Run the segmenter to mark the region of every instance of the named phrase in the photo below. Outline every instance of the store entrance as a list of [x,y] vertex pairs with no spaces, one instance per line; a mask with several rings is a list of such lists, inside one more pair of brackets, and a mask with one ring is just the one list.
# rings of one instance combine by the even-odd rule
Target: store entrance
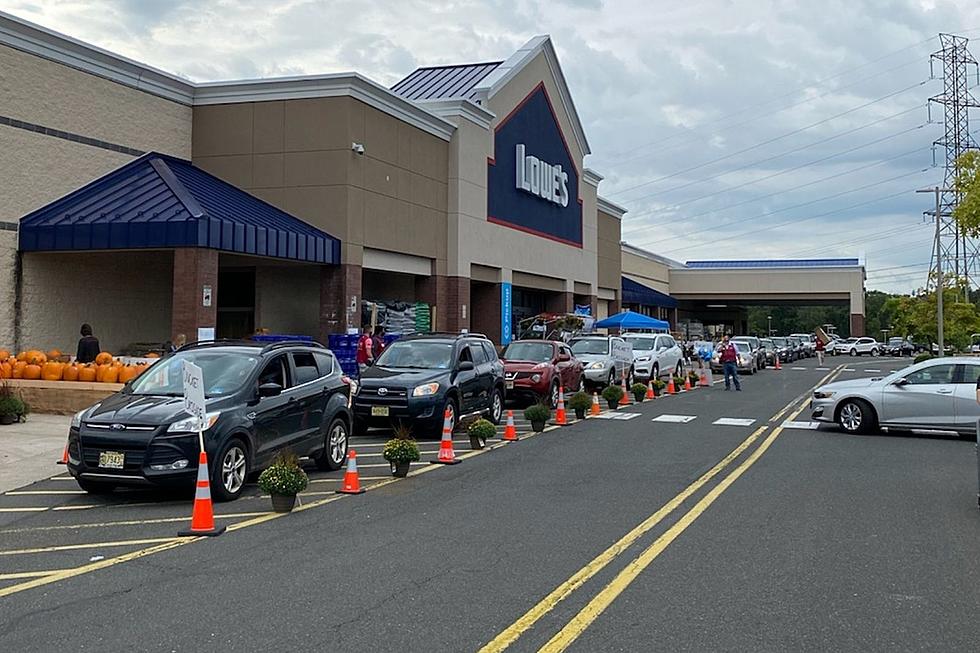
[[515,338],[534,337],[541,337],[541,334],[535,334],[530,331],[533,320],[531,319],[540,314],[546,312],[547,300],[547,293],[541,290],[518,287],[514,287],[512,293],[512,326]]
[[239,339],[254,334],[255,327],[256,267],[220,267],[218,274],[217,314],[216,337],[220,339]]

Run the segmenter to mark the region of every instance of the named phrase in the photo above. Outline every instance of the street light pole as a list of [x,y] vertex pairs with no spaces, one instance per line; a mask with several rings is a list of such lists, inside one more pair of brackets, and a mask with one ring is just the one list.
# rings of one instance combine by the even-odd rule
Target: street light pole
[[935,194],[935,211],[936,227],[935,234],[937,291],[937,323],[938,357],[944,357],[944,318],[943,295],[944,286],[942,266],[941,235],[941,197],[942,189],[938,186],[932,189],[917,190],[918,194],[931,192]]
[[771,329],[772,316],[767,316],[768,324],[768,328],[767,335],[771,337],[772,335],[772,327]]

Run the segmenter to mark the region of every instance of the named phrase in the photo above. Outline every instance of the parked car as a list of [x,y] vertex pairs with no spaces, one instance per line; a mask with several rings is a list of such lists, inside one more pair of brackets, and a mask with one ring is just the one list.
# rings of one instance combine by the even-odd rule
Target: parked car
[[759,340],[765,355],[765,359],[766,365],[775,365],[776,361],[779,356],[779,351],[773,340],[770,338],[763,338]]
[[761,369],[765,367],[765,353],[762,349],[761,343],[759,337],[749,336],[737,336],[730,339],[734,342],[739,342],[739,341],[748,343],[753,357],[754,357],[755,369]]
[[637,379],[645,381],[672,373],[679,375],[683,373],[683,353],[681,348],[669,334],[627,334],[622,335],[624,341],[632,345],[634,374]]
[[915,351],[915,346],[911,341],[898,337],[892,337],[883,345],[882,352],[892,356],[911,356]]
[[619,383],[626,376],[628,386],[632,384],[633,378],[633,354],[631,344],[619,336],[583,336],[571,340],[569,344],[572,352],[583,363],[587,382],[599,387]]
[[490,341],[479,334],[431,334],[403,337],[391,343],[372,366],[362,373],[353,404],[355,434],[363,434],[371,427],[379,427],[399,423],[408,425],[416,436],[438,436],[442,433],[444,414],[448,411],[451,429],[455,427],[459,420],[467,416],[484,415],[495,424],[501,420],[505,395],[504,367]]
[[807,354],[806,348],[801,339],[794,336],[787,336],[787,341],[794,351],[794,355],[797,360],[805,358]]
[[535,401],[547,399],[553,407],[557,406],[559,397],[559,388],[563,387],[566,393],[584,390],[585,380],[583,365],[572,353],[569,347],[562,342],[546,340],[519,340],[509,343],[500,356],[504,366],[506,397],[519,397]]
[[[758,369],[755,355],[753,353],[748,342],[732,340],[731,342],[735,345],[737,352],[737,359],[736,363],[738,371],[750,375],[754,374]],[[723,371],[723,367],[720,361],[720,356],[717,350],[712,355],[711,366],[712,373],[719,373]]]
[[795,361],[797,357],[795,349],[786,337],[781,337],[775,336],[770,339],[775,346],[779,356],[780,361],[784,363]]
[[848,346],[847,353],[851,356],[857,356],[867,354],[874,356],[879,356],[882,350],[882,344],[870,337],[860,337]]
[[287,449],[300,456],[310,456],[321,469],[339,469],[346,461],[351,423],[349,404],[352,382],[344,376],[334,355],[321,345],[305,343],[235,343],[217,342],[192,344],[163,359],[98,404],[73,415],[68,436],[68,470],[83,490],[93,493],[109,492],[118,486],[194,485],[200,444],[194,420],[183,410],[183,362],[189,361],[203,370],[207,415],[203,438],[210,465],[212,496],[220,501],[238,498],[248,476],[268,465],[276,454]]
[[816,350],[815,342],[816,343],[814,334],[810,333],[792,333],[791,336],[799,339],[803,345],[805,356],[810,357],[815,356]]
[[835,355],[848,354],[852,345],[857,342],[858,338],[853,337],[841,340],[838,340],[833,343],[833,352]]
[[953,357],[928,360],[883,377],[838,381],[817,388],[813,393],[811,408],[813,421],[836,422],[845,432],[858,434],[872,432],[879,428],[898,429],[938,429],[955,431],[965,436],[974,436],[980,412],[976,399],[977,378],[980,374],[980,360],[970,357]]

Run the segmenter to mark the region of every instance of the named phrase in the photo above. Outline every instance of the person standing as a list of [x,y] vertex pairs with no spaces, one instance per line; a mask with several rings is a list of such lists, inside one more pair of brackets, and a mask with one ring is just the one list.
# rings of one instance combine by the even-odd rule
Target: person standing
[[816,339],[815,348],[819,366],[823,366],[824,362],[825,344],[821,338],[817,337]]
[[375,360],[378,359],[385,348],[383,337],[383,326],[377,326],[374,330],[372,338],[372,353]]
[[728,335],[724,335],[719,350],[719,360],[722,364],[726,391],[730,390],[731,382],[733,379],[736,391],[741,391],[740,382],[737,367],[738,353],[734,343],[731,342]]
[[370,327],[363,330],[357,346],[356,359],[360,373],[364,373],[369,366],[373,364],[374,359],[373,350],[373,341]]
[[92,327],[87,323],[83,323],[80,328],[80,333],[81,337],[78,342],[76,357],[77,363],[92,363],[101,352],[99,340],[94,336]]

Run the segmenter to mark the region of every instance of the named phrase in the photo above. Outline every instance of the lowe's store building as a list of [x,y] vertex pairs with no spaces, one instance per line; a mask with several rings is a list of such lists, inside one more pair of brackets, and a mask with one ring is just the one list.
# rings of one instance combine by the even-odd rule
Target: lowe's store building
[[625,210],[599,197],[600,175],[582,165],[591,149],[549,37],[536,37],[505,61],[418,69],[389,89],[355,73],[196,84],[8,15],[0,13],[0,193],[1,345],[73,348],[79,323],[91,322],[105,349],[117,351],[132,342],[162,342],[178,336],[241,337],[260,329],[323,338],[373,320],[397,331],[470,329],[506,344],[521,319],[540,312],[587,312],[600,318],[619,310],[621,289],[620,222]]

